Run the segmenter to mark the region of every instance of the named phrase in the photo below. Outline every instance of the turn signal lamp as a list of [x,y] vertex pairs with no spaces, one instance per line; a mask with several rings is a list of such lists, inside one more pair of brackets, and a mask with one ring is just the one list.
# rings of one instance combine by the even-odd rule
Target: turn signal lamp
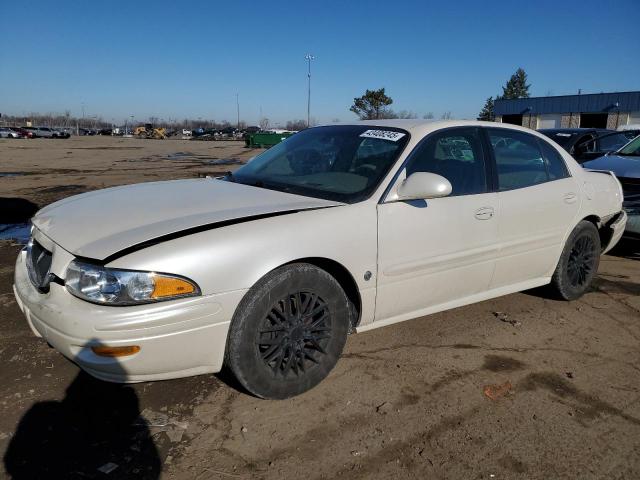
[[96,355],[104,357],[120,357],[133,355],[139,352],[142,349],[136,345],[130,346],[94,346],[90,348]]

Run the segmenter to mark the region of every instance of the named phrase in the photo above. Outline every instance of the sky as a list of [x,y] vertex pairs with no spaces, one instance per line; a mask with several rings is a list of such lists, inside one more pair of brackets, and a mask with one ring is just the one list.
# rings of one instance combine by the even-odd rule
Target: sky
[[156,0],[151,2],[65,1],[3,1],[0,16],[0,113],[17,115],[69,111],[74,115],[98,116],[118,124],[133,114],[138,121],[153,117],[169,120],[186,118],[236,122],[236,93],[239,100],[241,120],[254,125],[264,116],[274,124],[307,117],[307,53],[313,54],[311,85],[311,115],[317,123],[354,120],[348,106],[367,89],[385,88],[394,101],[392,109],[413,111],[420,117],[431,111],[436,118],[449,111],[454,118],[475,118],[488,96],[500,94],[502,85],[519,66],[527,71],[531,96],[618,91],[640,90],[640,35],[638,31],[640,0],[432,1],[300,1],[186,2]]

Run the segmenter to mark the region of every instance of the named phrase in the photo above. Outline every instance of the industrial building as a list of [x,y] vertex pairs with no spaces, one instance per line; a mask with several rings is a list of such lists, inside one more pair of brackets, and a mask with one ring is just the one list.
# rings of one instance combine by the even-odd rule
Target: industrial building
[[520,125],[534,129],[547,128],[601,128],[618,129],[628,125],[640,125],[640,91],[625,92],[586,94],[496,100],[494,106],[496,121],[506,123]]

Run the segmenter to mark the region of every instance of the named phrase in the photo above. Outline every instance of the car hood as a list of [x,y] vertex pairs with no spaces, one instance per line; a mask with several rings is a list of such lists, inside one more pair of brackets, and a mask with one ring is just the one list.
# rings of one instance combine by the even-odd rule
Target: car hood
[[100,190],[71,197],[54,203],[40,210],[32,220],[33,225],[58,245],[75,255],[100,260],[104,259],[130,247],[182,232],[186,234],[191,230],[236,220],[262,218],[267,215],[341,205],[341,203],[275,191],[241,184],[206,178],[137,184]]
[[607,155],[582,164],[583,168],[599,170],[609,170],[614,172],[619,177],[636,178],[640,178],[640,157],[636,156]]

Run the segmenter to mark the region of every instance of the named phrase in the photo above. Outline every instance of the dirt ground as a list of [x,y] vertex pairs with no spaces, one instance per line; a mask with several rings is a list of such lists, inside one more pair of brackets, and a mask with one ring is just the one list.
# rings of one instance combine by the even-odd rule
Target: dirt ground
[[[0,447],[5,469],[18,478],[119,478],[224,479],[352,478],[577,479],[640,479],[640,244],[627,242],[602,259],[599,275],[591,291],[577,302],[551,301],[542,289],[516,294],[349,337],[344,355],[328,379],[308,393],[286,401],[264,401],[245,394],[226,373],[127,386],[97,382],[32,335],[12,296],[13,263],[20,247],[4,240],[0,246]],[[212,174],[234,168],[256,153],[232,142],[161,141],[87,137],[64,140],[0,141],[0,197],[21,197],[41,206],[58,198],[110,185]],[[8,177],[2,173],[27,173]]]

